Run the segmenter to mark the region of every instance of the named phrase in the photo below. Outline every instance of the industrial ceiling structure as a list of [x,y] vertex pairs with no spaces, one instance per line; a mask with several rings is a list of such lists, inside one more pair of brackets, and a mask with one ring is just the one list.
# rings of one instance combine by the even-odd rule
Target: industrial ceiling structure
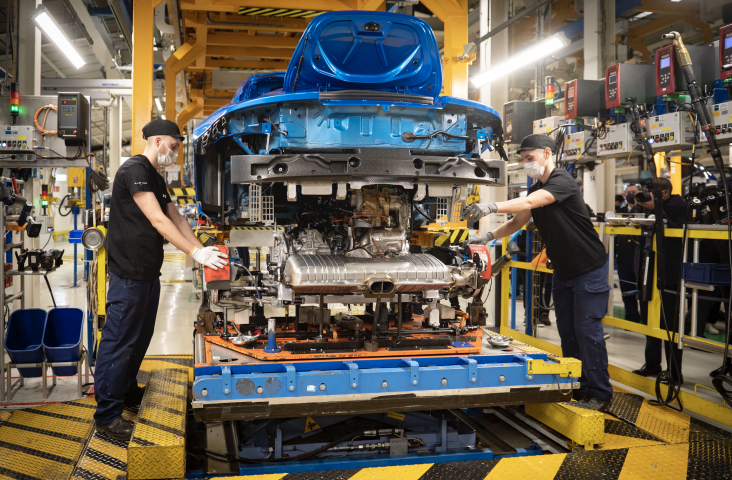
[[[191,119],[207,116],[230,100],[240,82],[256,72],[284,71],[304,29],[313,18],[327,10],[391,10],[423,18],[433,27],[442,53],[446,79],[453,78],[468,62],[471,74],[480,68],[479,61],[457,60],[462,51],[464,33],[453,35],[463,24],[468,27],[468,42],[478,38],[478,0],[404,0],[393,2],[372,0],[148,0],[154,12],[154,38],[152,45],[154,100],[151,117],[167,116],[183,126]],[[131,155],[132,124],[131,99],[133,13],[131,0],[44,0],[43,4],[55,18],[87,64],[77,70],[53,42],[44,37],[42,43],[42,85],[46,94],[76,79],[104,81],[120,80],[118,87],[107,89],[122,100],[123,151]],[[658,32],[672,30],[682,31],[688,44],[711,43],[719,26],[723,24],[719,1],[616,0],[616,57],[621,61],[650,61],[655,50],[661,43]],[[544,1],[538,9],[532,0],[509,0],[509,53],[516,52],[536,41],[540,14],[543,20],[540,27],[543,36],[561,32],[573,42],[565,56],[545,67],[561,80],[576,77],[582,70],[583,1],[579,0]],[[7,12],[17,7],[17,0],[0,4],[0,36],[6,55],[0,62],[0,73],[8,63],[11,77],[18,59],[13,56],[17,28],[7,22]],[[103,105],[108,104],[103,96],[92,113],[94,151],[102,149],[105,125]],[[510,97],[528,94],[535,78],[529,69],[513,74]],[[460,72],[457,82],[459,89],[468,88],[466,75]],[[470,87],[468,97],[477,98],[477,90]]]

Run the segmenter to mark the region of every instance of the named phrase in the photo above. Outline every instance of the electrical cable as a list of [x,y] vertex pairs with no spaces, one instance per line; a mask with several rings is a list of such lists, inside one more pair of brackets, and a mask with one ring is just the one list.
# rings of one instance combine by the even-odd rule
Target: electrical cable
[[47,285],[54,307],[55,309],[57,306],[55,300],[49,281],[47,277],[47,275],[43,275],[43,277]]
[[67,204],[68,203],[70,203],[70,195],[65,195],[67,196],[63,197],[57,208],[60,216],[65,217],[71,214],[72,212],[72,207],[70,206],[69,205],[68,210],[66,214],[62,213],[62,207],[64,203],[64,201],[68,200]]
[[256,459],[249,459],[237,456],[222,454],[205,449],[192,449],[192,453],[203,453],[206,457],[226,463],[235,462],[247,464],[280,463],[305,460],[314,457],[323,452],[341,443],[348,442],[359,436],[364,435],[363,431],[355,433],[351,432],[316,449],[296,456],[283,458],[265,459],[258,460]]
[[[36,112],[34,118],[34,122],[36,129],[40,131],[42,135],[55,135],[58,133],[57,131],[45,130],[45,126],[48,114],[50,110],[57,111],[57,106],[51,104],[40,107]],[[38,121],[38,117],[42,110],[47,110],[43,119],[42,125],[39,126]]]

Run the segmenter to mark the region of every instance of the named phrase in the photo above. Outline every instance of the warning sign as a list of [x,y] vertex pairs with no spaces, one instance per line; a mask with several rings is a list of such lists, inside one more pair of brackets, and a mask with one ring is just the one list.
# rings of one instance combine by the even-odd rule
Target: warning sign
[[320,425],[311,417],[309,416],[306,418],[304,432],[306,434],[311,432],[317,430],[321,429]]

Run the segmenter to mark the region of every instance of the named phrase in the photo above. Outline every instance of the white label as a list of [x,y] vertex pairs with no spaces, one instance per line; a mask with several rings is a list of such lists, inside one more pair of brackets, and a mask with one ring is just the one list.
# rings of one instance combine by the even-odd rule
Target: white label
[[307,391],[310,392],[315,392],[316,388],[315,385],[308,385],[307,387]]

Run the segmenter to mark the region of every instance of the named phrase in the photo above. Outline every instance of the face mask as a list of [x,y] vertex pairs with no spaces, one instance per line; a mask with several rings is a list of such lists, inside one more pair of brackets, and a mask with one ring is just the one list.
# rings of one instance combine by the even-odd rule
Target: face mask
[[[158,165],[165,167],[170,166],[175,164],[177,160],[178,154],[173,152],[166,144],[166,148],[168,148],[167,154],[163,155],[160,152],[160,147],[158,147]],[[164,140],[162,143],[165,144]]]
[[625,198],[627,203],[632,204],[630,203],[635,203],[635,195],[633,194],[628,194]]
[[545,168],[544,166],[540,166],[537,160],[532,162],[524,163],[523,167],[525,171],[528,176],[534,179],[540,178],[544,174]]

